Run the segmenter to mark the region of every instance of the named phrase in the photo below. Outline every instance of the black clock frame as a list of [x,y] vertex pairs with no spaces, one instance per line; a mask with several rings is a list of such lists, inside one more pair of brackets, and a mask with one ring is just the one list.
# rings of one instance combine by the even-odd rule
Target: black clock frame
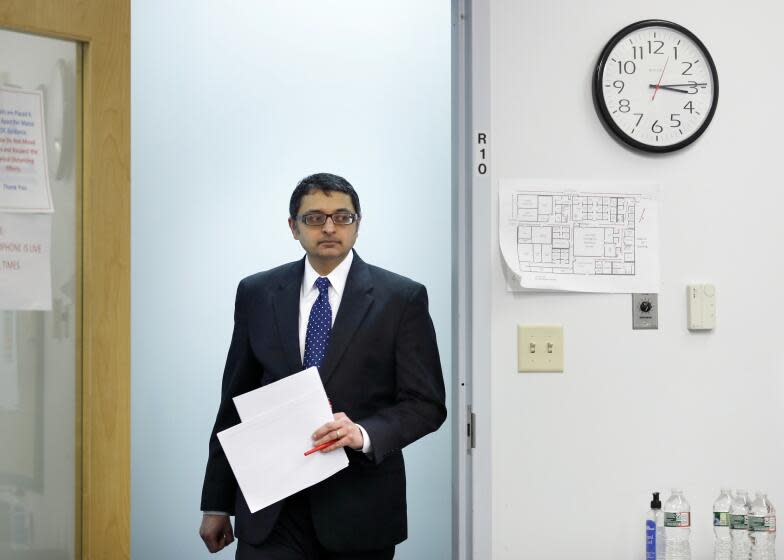
[[[715,64],[708,50],[696,35],[681,25],[665,20],[650,19],[636,22],[625,27],[616,33],[608,42],[602,51],[596,66],[593,81],[593,99],[595,108],[604,126],[618,139],[630,146],[640,150],[655,153],[664,153],[679,150],[689,145],[702,135],[712,120],[718,103],[719,83]],[[603,74],[605,66],[611,52],[619,42],[629,34],[639,29],[653,26],[671,28],[686,36],[691,40],[702,50],[709,65],[713,81],[713,98],[711,107],[706,118],[699,128],[690,136],[681,142],[667,146],[656,146],[643,143],[631,137],[615,123],[610,114],[604,101]]]

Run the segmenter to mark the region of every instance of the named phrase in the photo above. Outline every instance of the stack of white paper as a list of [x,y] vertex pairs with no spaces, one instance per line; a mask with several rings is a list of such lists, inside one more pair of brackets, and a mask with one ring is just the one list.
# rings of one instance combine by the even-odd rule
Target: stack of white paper
[[233,398],[242,423],[218,433],[218,437],[249,507],[251,512],[255,512],[325,479],[346,467],[348,460],[344,449],[326,453],[315,453],[305,457],[303,453],[313,447],[312,434],[317,428],[333,419],[331,408],[316,368],[310,368],[279,381]]

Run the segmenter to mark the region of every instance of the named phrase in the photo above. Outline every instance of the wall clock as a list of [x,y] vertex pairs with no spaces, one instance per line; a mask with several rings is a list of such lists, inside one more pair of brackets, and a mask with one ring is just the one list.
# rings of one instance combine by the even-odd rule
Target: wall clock
[[605,46],[597,63],[593,81],[593,95],[597,111],[607,128],[622,141],[635,148],[651,152],[668,152],[680,149],[690,144],[704,132],[712,120],[718,101],[718,78],[714,62],[704,44],[691,32],[678,24],[661,20],[644,20],[621,29]]

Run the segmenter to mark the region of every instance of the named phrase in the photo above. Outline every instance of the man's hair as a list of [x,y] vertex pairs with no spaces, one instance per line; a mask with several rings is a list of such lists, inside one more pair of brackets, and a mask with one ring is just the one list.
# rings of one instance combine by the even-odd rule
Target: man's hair
[[331,192],[341,192],[349,195],[356,213],[361,216],[360,204],[358,195],[350,183],[345,179],[339,176],[328,173],[317,173],[304,178],[298,184],[291,195],[289,211],[291,219],[296,218],[303,197],[313,191],[318,190],[328,194]]

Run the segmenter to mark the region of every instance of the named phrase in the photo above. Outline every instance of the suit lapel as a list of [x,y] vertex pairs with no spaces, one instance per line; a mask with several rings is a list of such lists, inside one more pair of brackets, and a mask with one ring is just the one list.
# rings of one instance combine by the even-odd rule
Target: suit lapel
[[301,285],[304,272],[304,259],[292,264],[291,270],[284,275],[278,287],[277,297],[274,298],[273,306],[275,311],[275,320],[285,356],[286,362],[292,373],[301,371],[303,367],[299,347],[299,312]]
[[355,252],[354,257],[339,308],[334,323],[327,353],[319,369],[324,385],[333,373],[353,336],[373,302],[372,291],[372,285],[368,267]]

